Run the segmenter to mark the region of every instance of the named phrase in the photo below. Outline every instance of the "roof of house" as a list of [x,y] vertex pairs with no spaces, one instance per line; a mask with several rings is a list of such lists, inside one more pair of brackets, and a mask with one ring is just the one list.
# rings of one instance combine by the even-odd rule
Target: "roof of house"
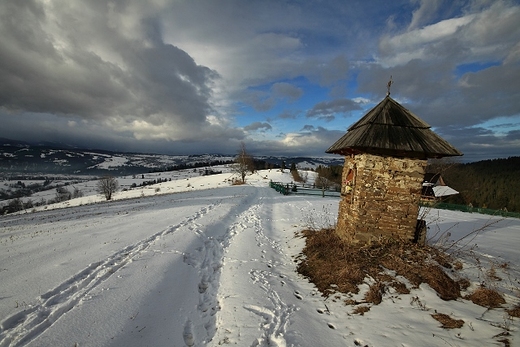
[[440,173],[425,173],[423,181],[423,184],[440,185],[445,185]]
[[348,129],[347,133],[334,143],[326,152],[344,155],[364,153],[402,157],[409,157],[421,159],[438,158],[449,156],[459,156],[463,154],[432,131],[429,125],[387,95],[384,99],[357,122]]

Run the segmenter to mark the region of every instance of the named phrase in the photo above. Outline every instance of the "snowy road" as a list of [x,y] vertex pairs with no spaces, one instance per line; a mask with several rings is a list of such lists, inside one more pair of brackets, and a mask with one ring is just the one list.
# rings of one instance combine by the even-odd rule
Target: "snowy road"
[[[266,171],[252,185],[225,187],[94,204],[21,215],[4,216],[0,220],[0,347],[27,346],[218,346],[222,345],[283,347],[288,346],[490,346],[506,335],[513,346],[520,339],[517,319],[508,319],[503,308],[490,310],[473,304],[467,300],[443,301],[426,284],[414,289],[409,294],[386,293],[382,304],[373,307],[363,316],[352,314],[353,307],[344,305],[345,295],[333,295],[325,300],[306,279],[297,274],[295,258],[304,246],[304,240],[297,233],[309,225],[319,228],[333,224],[337,215],[338,199],[313,196],[284,196],[267,187]],[[459,212],[434,210],[429,216],[431,231],[439,235],[448,230],[454,239],[490,224],[473,239],[478,244],[471,253],[481,261],[478,267],[467,258],[466,269],[472,275],[473,289],[478,285],[487,270],[480,265],[508,263],[507,267],[496,267],[496,274],[504,279],[495,283],[507,289],[509,304],[518,303],[519,273],[520,221]],[[444,330],[430,315],[435,310],[466,322],[461,329]],[[217,176],[210,178],[216,186],[224,180]],[[188,184],[171,181],[172,187]],[[364,284],[356,300],[362,300]]]

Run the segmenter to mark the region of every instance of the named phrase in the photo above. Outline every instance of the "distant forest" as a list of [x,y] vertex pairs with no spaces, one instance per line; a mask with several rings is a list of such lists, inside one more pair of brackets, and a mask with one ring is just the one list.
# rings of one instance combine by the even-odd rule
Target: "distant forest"
[[510,157],[506,159],[495,159],[463,164],[444,161],[440,161],[430,164],[427,171],[433,173],[440,173],[446,185],[447,185],[460,192],[460,194],[452,196],[443,201],[450,203],[469,205],[476,207],[494,209],[505,209],[510,212],[520,212],[520,157]]

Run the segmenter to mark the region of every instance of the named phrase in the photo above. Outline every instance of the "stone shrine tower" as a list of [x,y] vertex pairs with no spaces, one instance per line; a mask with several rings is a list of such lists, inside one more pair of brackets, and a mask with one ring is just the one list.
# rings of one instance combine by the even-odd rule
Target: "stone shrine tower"
[[425,232],[421,232],[418,221],[419,201],[428,158],[438,158],[463,154],[430,130],[430,126],[391,98],[389,93],[382,101],[348,129],[347,133],[331,146],[326,152],[344,155],[345,159],[342,175],[342,187],[336,231],[341,238],[352,243],[367,244],[380,237],[393,238],[410,242],[424,243]]

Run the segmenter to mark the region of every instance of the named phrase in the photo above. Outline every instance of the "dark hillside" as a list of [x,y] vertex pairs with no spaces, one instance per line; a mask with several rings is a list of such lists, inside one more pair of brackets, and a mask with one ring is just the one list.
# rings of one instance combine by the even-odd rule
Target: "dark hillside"
[[446,184],[460,192],[460,194],[451,197],[445,202],[469,205],[470,204],[476,207],[495,209],[506,209],[511,212],[520,212],[520,157],[510,157],[506,159],[495,159],[463,164],[444,164],[432,165],[431,170],[440,172]]

